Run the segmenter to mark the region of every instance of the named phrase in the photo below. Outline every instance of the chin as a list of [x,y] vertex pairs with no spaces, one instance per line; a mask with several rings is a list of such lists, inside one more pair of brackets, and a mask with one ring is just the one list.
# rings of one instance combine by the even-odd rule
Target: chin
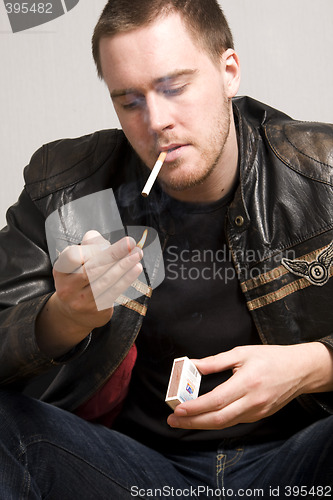
[[168,189],[176,192],[185,191],[196,186],[202,185],[207,176],[195,177],[192,175],[190,176],[176,176],[170,180],[170,178],[166,179],[161,179],[161,185]]

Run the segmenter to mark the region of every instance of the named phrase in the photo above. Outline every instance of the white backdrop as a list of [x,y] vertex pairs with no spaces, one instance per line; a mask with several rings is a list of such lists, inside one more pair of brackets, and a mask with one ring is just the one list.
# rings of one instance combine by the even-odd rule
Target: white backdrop
[[[92,31],[106,0],[80,0],[79,4],[65,15],[47,24],[25,31],[12,34],[4,5],[0,0],[0,117],[1,174],[0,227],[4,226],[6,207],[15,202],[23,186],[22,172],[34,151],[44,143],[63,137],[76,137],[98,129],[119,126],[105,86],[97,78],[90,50],[90,43]],[[333,0],[221,0],[220,2],[232,28],[238,53],[242,64],[242,82],[239,95],[247,94],[282,110],[298,119],[332,122],[333,110],[332,90],[333,86]]]

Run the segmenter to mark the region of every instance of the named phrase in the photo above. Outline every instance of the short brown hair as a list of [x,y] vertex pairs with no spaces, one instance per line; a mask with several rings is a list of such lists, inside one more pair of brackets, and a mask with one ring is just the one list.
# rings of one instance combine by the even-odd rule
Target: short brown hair
[[232,33],[217,0],[109,0],[104,9],[95,28],[92,40],[92,52],[99,77],[103,78],[100,59],[99,44],[101,39],[105,37],[111,37],[119,33],[127,32],[151,23],[159,17],[174,12],[180,13],[193,39],[205,49],[214,60],[218,60],[223,52],[229,48],[234,48]]

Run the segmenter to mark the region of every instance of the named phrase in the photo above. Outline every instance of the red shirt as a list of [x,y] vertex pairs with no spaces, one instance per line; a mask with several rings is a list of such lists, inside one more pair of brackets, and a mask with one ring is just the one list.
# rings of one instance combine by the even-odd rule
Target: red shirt
[[100,423],[108,427],[111,427],[116,417],[119,413],[121,409],[128,392],[131,375],[137,356],[137,350],[134,344],[125,358],[116,370],[98,392],[93,395],[94,396],[77,408],[75,413],[83,419]]

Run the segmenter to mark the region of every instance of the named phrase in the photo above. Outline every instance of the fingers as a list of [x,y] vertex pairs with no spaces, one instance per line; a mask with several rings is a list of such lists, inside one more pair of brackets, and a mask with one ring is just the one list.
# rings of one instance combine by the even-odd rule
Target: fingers
[[210,430],[227,428],[242,422],[243,421],[241,417],[244,417],[245,405],[243,399],[237,400],[222,409],[212,411],[208,413],[202,413],[198,415],[183,417],[177,416],[176,413],[170,415],[167,421],[170,426],[175,428],[190,429],[201,429]]
[[115,267],[114,273],[119,276],[123,274],[131,267],[141,260],[143,256],[142,250],[135,246],[135,240],[133,246],[129,238],[123,238],[123,239],[103,250],[95,251],[95,244],[87,246],[82,246],[85,268],[90,281],[93,282],[104,275],[113,267]]
[[234,375],[225,382],[216,387],[211,391],[194,399],[181,404],[175,408],[174,413],[176,416],[183,417],[204,414],[225,408],[232,403],[241,398],[245,395],[244,385],[239,383],[239,376]]
[[280,346],[255,345],[237,347],[227,352],[200,360],[193,360],[199,370],[204,374],[232,369],[233,375],[225,382],[219,385],[212,391],[194,400],[185,402],[175,408],[174,414],[169,416],[168,422],[171,427],[212,429],[228,427],[237,423],[245,423],[254,422],[273,414],[284,406],[298,394],[300,370],[294,367],[294,352],[290,352],[293,346]]
[[65,248],[59,255],[57,260],[55,261],[54,268],[55,271],[61,273],[68,274],[77,272],[81,267],[84,262],[81,247],[77,245],[73,245]]
[[81,245],[72,245],[65,248],[60,254],[53,268],[58,272],[68,274],[72,273],[83,272],[82,266],[88,262],[95,258],[95,263],[91,261],[91,267],[107,264],[111,265],[115,262],[127,256],[134,249],[136,244],[134,239],[130,237],[123,238],[112,245],[96,231],[88,231],[83,238]]
[[104,278],[104,284],[99,281],[93,283],[91,287],[94,297],[97,309],[102,310],[110,307],[110,303],[113,305],[117,298],[124,293],[125,290],[138,278],[142,271],[142,267],[141,263],[137,263],[135,266],[130,268],[126,273],[121,276],[119,280],[114,283],[110,287],[110,282],[107,274]]
[[225,382],[221,384],[211,391],[193,400],[181,404],[175,408],[174,413],[169,416],[168,420],[168,424],[173,427],[177,427],[187,429],[193,428],[202,429],[220,429],[225,428],[240,422],[244,415],[247,391],[246,382],[243,378],[242,371],[236,370],[243,364],[243,357],[241,348],[236,348],[229,351],[212,356],[200,359],[192,359],[199,371],[204,375],[220,372],[232,369],[234,374]]
[[[121,239],[112,245],[105,239],[96,231],[88,231],[82,240],[81,248],[86,262],[94,256],[99,254],[103,255],[108,259],[115,261],[119,260],[127,256],[136,246],[135,240],[131,237],[125,237]],[[107,250],[106,255],[102,252]]]
[[56,288],[60,296],[68,298],[72,293],[73,297],[79,294],[82,299],[94,301],[98,311],[112,307],[117,297],[123,293],[136,280],[143,270],[140,260],[144,257],[142,250],[136,246],[135,240],[130,237],[125,237],[111,245],[98,231],[89,231],[84,235],[81,245],[68,246],[60,255],[54,266],[54,275],[56,283]]
[[168,417],[168,424],[172,427],[187,429],[193,428],[200,429],[220,429],[229,427],[238,423],[252,421],[252,408],[247,391],[246,385],[239,371],[225,382],[214,389],[210,392],[203,395],[194,400],[183,403],[176,408],[173,414]]
[[106,243],[109,247],[110,243],[107,240],[103,238],[103,237],[98,231],[94,230],[91,230],[86,233],[85,234],[82,239],[81,244],[89,244],[91,243],[102,244]]
[[140,262],[143,254],[139,248],[135,248],[129,255],[113,264],[109,265],[108,264],[104,265],[95,266],[95,262],[92,266],[89,261],[86,266],[85,265],[87,274],[97,307],[100,310],[113,304],[117,297],[123,293],[138,277],[142,271],[142,266]]
[[215,355],[200,359],[191,359],[201,373],[204,375],[215,373],[235,368],[240,365],[243,358],[241,354],[241,348],[239,347],[234,348],[234,349]]

